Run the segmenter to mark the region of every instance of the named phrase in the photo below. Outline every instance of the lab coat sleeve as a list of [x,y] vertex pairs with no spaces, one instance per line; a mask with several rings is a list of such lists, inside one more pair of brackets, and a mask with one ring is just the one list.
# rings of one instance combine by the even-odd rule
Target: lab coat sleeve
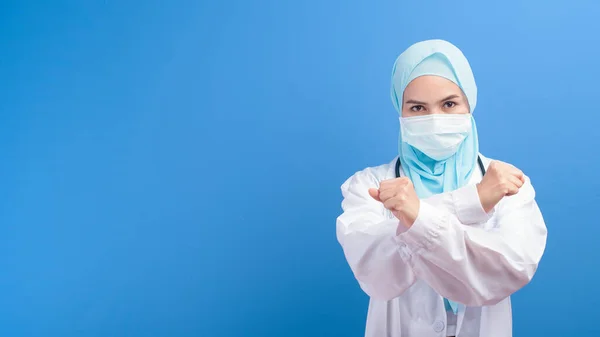
[[399,223],[396,218],[390,219],[385,213],[385,209],[382,204],[372,198],[368,192],[369,188],[377,188],[380,184],[371,173],[369,169],[357,173],[347,180],[341,187],[343,199],[342,204],[343,213],[336,220],[336,234],[347,261],[362,290],[372,298],[382,300],[387,300],[399,296],[416,281],[416,276],[407,261],[410,257],[407,247],[401,248],[395,240]]
[[456,217],[461,224],[466,225],[472,225],[486,222],[491,219],[495,212],[494,209],[487,213],[484,210],[480,200],[476,185],[472,184],[460,188],[453,191],[437,194],[422,200],[426,203],[438,209],[446,210]]
[[[495,227],[489,231],[475,226],[467,226],[461,222],[456,214],[444,208],[435,207],[426,201],[422,201],[418,217],[410,229],[396,236],[397,245],[408,248],[415,275],[426,282],[441,295],[451,300],[470,306],[483,306],[496,304],[520,289],[532,279],[545,249],[547,230],[540,210],[535,200],[535,192],[528,177],[517,195],[505,198],[497,205]],[[462,217],[481,216],[481,211],[472,198],[471,202],[463,200]],[[473,184],[464,189],[465,196],[477,193]]]

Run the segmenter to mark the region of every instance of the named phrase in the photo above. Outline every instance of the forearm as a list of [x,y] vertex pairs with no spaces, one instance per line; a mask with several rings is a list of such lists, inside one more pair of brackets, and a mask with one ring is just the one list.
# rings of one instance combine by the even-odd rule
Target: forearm
[[396,229],[398,225],[398,220],[385,220],[379,223],[370,224],[362,229],[346,225],[342,218],[338,223],[338,232],[337,236],[347,261],[355,277],[366,294],[373,298],[381,300],[389,300],[399,296],[415,282],[417,278],[409,264],[410,255],[405,247],[401,247],[396,240]]
[[452,300],[468,305],[477,306],[493,304],[509,296],[532,279],[545,247],[546,237],[546,230],[544,222],[535,201],[531,200],[500,215],[498,229],[491,231],[463,225],[456,216],[445,210],[423,203],[418,218],[410,229],[399,235],[399,240],[406,245],[413,259],[413,269],[418,278],[423,279],[442,295]]
[[494,212],[493,206],[487,213],[484,209],[481,203],[477,186],[473,184],[462,187],[453,191],[439,194],[421,200],[421,202],[425,203],[437,209],[446,211],[455,216],[460,223],[464,225],[469,225],[486,222],[493,216]]
[[409,264],[410,255],[396,241],[396,232],[398,228],[399,221],[395,218],[390,219],[385,208],[368,194],[368,189],[372,186],[376,186],[376,182],[373,177],[366,172],[360,172],[343,184],[341,189],[343,197],[342,206],[343,212],[336,220],[336,233],[338,241],[343,249],[345,257],[355,277],[364,291],[372,298],[383,300],[389,300],[400,295],[416,281],[416,276]]

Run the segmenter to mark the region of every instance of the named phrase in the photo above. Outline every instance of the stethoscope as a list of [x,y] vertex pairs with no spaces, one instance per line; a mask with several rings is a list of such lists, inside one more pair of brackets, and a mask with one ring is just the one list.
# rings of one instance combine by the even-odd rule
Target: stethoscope
[[[396,162],[395,170],[396,178],[397,178],[401,177],[400,173],[400,169],[401,165],[400,158],[398,158]],[[480,156],[478,156],[478,164],[483,177],[484,176],[486,172],[486,170],[482,160]]]

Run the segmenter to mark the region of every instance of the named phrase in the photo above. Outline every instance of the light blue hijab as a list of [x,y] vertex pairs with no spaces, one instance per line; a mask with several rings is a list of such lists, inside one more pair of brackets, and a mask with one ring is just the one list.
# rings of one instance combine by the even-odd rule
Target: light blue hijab
[[[414,184],[417,195],[421,198],[426,198],[432,195],[455,190],[467,184],[476,167],[479,149],[476,125],[472,115],[476,105],[477,97],[477,88],[471,68],[467,60],[460,50],[449,42],[441,40],[427,40],[412,45],[398,57],[393,67],[391,91],[392,102],[401,116],[403,95],[405,89],[412,80],[422,75],[434,75],[443,77],[453,82],[462,89],[469,103],[472,121],[472,131],[459,147],[457,153],[450,158],[440,161],[430,158],[415,148],[403,141],[401,131],[399,137],[399,158],[404,171]],[[445,299],[446,309],[456,313],[458,309],[458,304]]]

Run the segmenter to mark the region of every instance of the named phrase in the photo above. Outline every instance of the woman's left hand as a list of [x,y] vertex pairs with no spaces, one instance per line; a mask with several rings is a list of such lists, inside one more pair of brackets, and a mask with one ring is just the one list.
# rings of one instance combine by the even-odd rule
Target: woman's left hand
[[390,210],[394,215],[405,227],[410,228],[414,223],[418,215],[420,206],[420,202],[413,185],[409,178],[405,177],[398,178],[382,181],[380,185],[379,189],[373,188],[369,189],[369,194],[376,200],[382,203],[386,209]]

